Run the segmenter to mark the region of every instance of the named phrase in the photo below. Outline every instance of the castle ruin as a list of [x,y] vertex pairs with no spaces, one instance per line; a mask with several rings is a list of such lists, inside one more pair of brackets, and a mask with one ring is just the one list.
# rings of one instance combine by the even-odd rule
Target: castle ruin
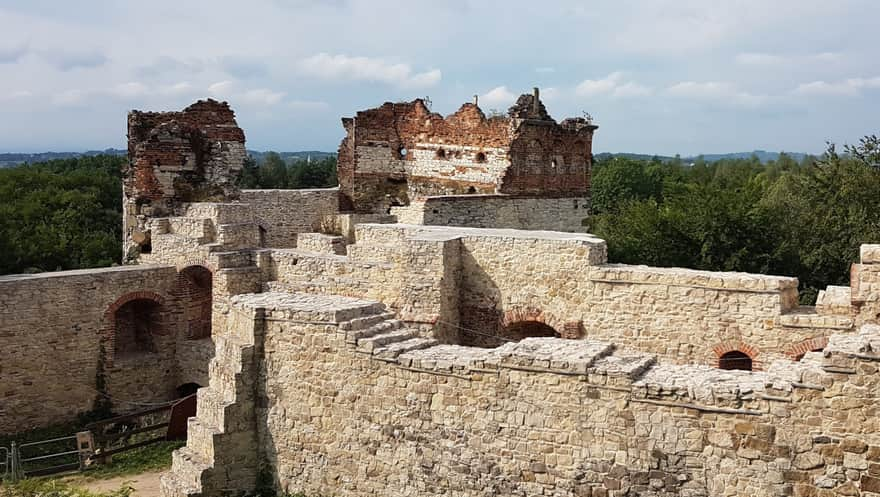
[[610,264],[605,241],[583,232],[581,220],[588,216],[592,136],[597,127],[585,119],[552,120],[536,93],[522,96],[506,116],[486,117],[474,102],[445,118],[430,112],[423,101],[389,103],[342,120],[346,135],[339,148],[339,188],[310,190],[238,190],[233,180],[244,159],[244,136],[227,104],[202,100],[182,112],[129,114],[129,165],[124,178],[126,267],[0,277],[0,335],[7,339],[0,355],[0,432],[12,432],[70,419],[104,397],[122,412],[139,403],[166,400],[188,384],[201,386],[187,445],[175,452],[172,470],[162,478],[166,497],[240,495],[261,490],[319,495],[703,496],[880,496],[880,245],[863,245],[848,287],[828,287],[813,306],[798,306],[796,278]]

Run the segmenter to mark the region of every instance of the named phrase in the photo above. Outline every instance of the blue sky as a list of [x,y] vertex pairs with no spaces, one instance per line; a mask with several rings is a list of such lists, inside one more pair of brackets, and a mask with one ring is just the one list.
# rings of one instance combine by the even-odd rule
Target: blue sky
[[483,110],[506,109],[516,96],[538,85],[550,113],[557,119],[589,112],[599,125],[593,150],[686,155],[759,149],[819,152],[825,141],[854,142],[862,135],[878,132],[877,110],[880,106],[879,3],[875,0],[597,0],[583,1],[372,0],[124,1],[0,0],[0,151],[79,150],[125,146],[125,115],[129,109],[174,110],[207,96],[230,101],[252,149],[335,150],[343,134],[339,118],[390,101],[429,96],[436,111],[447,115],[478,93]]

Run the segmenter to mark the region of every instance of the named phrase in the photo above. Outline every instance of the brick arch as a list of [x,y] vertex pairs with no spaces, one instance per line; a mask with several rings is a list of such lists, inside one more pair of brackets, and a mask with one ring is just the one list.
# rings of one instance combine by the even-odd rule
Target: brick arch
[[716,357],[713,366],[720,367],[720,360],[723,355],[732,352],[740,352],[748,356],[752,361],[752,371],[758,371],[762,369],[762,364],[758,358],[760,355],[760,350],[755,347],[740,340],[728,340],[716,344],[711,347]]
[[214,273],[211,268],[203,264],[194,264],[183,267],[179,267],[174,288],[172,292],[181,309],[185,324],[184,332],[186,340],[195,340],[210,337],[211,333]]
[[828,343],[828,336],[816,336],[788,346],[784,349],[783,353],[789,358],[794,361],[800,360],[806,353],[824,349]]
[[[109,367],[113,367],[116,333],[116,313],[121,307],[130,302],[138,300],[148,300],[157,304],[160,308],[164,308],[166,301],[165,297],[157,293],[149,291],[137,291],[124,294],[115,300],[107,309],[104,314],[103,319],[104,324],[101,335],[104,348],[104,362]],[[167,333],[167,329],[161,328],[156,333],[162,335]]]
[[561,334],[564,327],[564,323],[551,314],[544,312],[541,308],[530,306],[516,306],[503,313],[499,322],[500,329],[506,328],[514,324],[526,322],[535,322],[548,325]]
[[206,259],[187,259],[183,262],[179,263],[175,265],[178,273],[190,267],[197,266],[201,266],[210,271],[212,274],[216,272],[218,268],[215,264]]

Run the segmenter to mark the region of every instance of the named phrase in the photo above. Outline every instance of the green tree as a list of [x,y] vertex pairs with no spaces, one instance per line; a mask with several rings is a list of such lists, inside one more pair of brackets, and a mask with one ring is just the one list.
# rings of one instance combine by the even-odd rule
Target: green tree
[[268,152],[259,168],[260,187],[270,189],[283,189],[288,187],[288,174],[287,165],[277,152]]
[[239,177],[239,186],[244,189],[249,189],[260,188],[261,183],[260,174],[260,169],[256,161],[252,156],[248,155],[244,162],[242,170]]

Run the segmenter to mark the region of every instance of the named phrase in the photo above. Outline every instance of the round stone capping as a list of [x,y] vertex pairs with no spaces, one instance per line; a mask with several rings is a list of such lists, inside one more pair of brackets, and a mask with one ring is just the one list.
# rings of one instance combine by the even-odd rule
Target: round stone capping
[[268,292],[255,294],[242,294],[232,297],[232,305],[250,309],[262,309],[271,314],[273,318],[317,322],[339,323],[361,317],[384,312],[386,308],[382,303],[335,295],[310,294],[275,292]]

